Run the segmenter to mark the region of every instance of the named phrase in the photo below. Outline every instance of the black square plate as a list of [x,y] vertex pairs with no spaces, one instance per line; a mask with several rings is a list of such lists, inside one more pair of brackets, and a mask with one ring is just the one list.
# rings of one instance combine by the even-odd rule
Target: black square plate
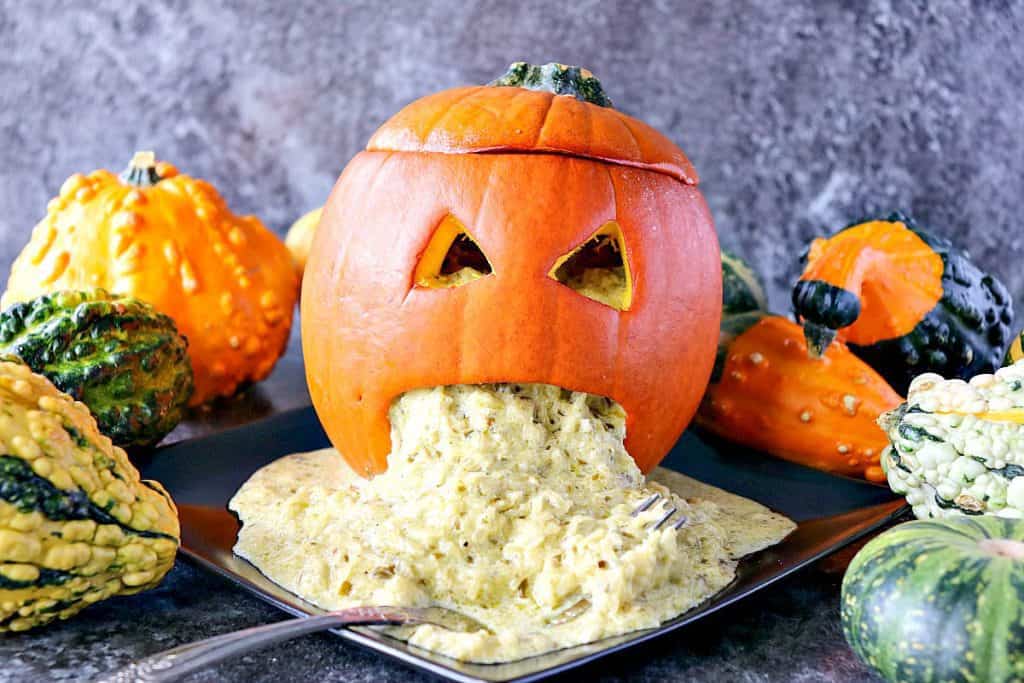
[[[882,526],[901,513],[904,503],[883,487],[822,473],[687,432],[661,465],[757,501],[795,520],[799,527],[781,543],[743,560],[735,581],[708,602],[654,629],[640,631],[507,664],[487,665],[463,663],[408,645],[371,628],[338,629],[337,635],[449,680],[468,682],[536,681],[670,632],[741,599]],[[231,553],[240,524],[226,506],[233,494],[253,472],[283,455],[327,447],[329,443],[311,407],[284,413],[251,425],[161,448],[142,468],[143,476],[163,482],[180,507],[183,552],[203,566],[225,577],[286,612],[299,616],[323,611],[270,582],[253,566]]]

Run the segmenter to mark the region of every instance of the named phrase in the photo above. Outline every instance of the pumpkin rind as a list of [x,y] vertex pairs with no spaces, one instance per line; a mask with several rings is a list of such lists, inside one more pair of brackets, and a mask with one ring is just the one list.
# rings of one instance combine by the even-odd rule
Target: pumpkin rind
[[191,405],[234,393],[240,385],[267,377],[287,343],[299,282],[287,247],[254,216],[237,216],[230,211],[217,191],[209,183],[182,175],[166,163],[154,165],[160,179],[150,186],[127,183],[105,170],[73,175],[63,184],[59,196],[49,203],[46,217],[34,228],[32,236],[14,263],[1,303],[3,307],[55,291],[100,288],[146,301],[174,320],[179,330],[187,339],[196,382]]
[[841,343],[832,344],[821,358],[810,358],[800,325],[779,316],[767,316],[755,311],[724,319],[750,326],[727,342],[723,362],[715,380],[709,386],[697,416],[698,425],[726,439],[796,462],[829,472],[876,481],[885,480],[878,460],[886,444],[885,434],[875,422],[879,414],[898,405],[901,399],[885,381]]
[[[967,255],[950,242],[920,229],[907,217],[895,213],[885,221],[854,224],[828,240],[817,240],[810,249],[804,274],[792,293],[795,313],[804,324],[812,352],[825,347],[833,335],[847,342],[850,349],[878,371],[897,391],[905,392],[914,376],[927,372],[964,378],[993,370],[1002,364],[1013,319],[1012,298],[1002,282],[978,268]],[[819,268],[826,269],[832,282],[820,279]],[[859,233],[875,226],[880,226],[860,239]],[[873,295],[870,303],[861,293]],[[896,244],[883,246],[882,239]]]
[[101,289],[85,292],[61,292],[14,305],[0,314],[0,353],[17,356],[34,371],[47,377],[59,390],[84,403],[96,418],[100,431],[121,447],[152,445],[164,437],[182,418],[193,387],[192,372],[187,353],[187,343],[177,332],[172,320],[140,300],[110,295]]
[[173,501],[157,482],[142,481],[124,452],[100,434],[86,407],[58,391],[48,380],[32,373],[26,365],[0,361],[0,514],[0,632],[24,630],[72,616],[88,605],[115,595],[131,594],[156,586],[173,564],[179,543],[179,526]]
[[869,542],[852,560],[842,583],[841,618],[845,637],[856,654],[888,681],[927,683],[953,681],[1013,682],[1024,678],[1024,561],[1024,522],[990,517],[907,522],[889,530]]
[[893,445],[882,458],[891,490],[906,497],[917,518],[989,515],[1024,518],[1024,361],[991,374],[977,375],[968,384],[959,379],[947,380],[936,374],[925,374],[913,380],[905,403],[879,420]]

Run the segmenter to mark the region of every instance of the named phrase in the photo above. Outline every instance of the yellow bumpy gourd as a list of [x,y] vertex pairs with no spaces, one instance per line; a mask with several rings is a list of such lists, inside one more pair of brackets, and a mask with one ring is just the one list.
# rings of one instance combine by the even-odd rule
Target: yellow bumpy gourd
[[20,631],[72,616],[86,606],[114,595],[135,593],[156,586],[173,564],[180,538],[176,507],[167,492],[156,482],[142,481],[124,452],[99,433],[95,421],[84,405],[57,390],[49,381],[16,362],[0,361],[0,631]]

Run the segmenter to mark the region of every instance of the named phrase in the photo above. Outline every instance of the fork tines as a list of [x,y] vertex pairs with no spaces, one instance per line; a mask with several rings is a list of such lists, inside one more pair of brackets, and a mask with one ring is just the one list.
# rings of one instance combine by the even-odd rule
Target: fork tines
[[[663,506],[665,511],[660,518],[649,527],[653,530],[659,529],[667,523],[679,510],[666,500]],[[663,498],[662,493],[654,493],[638,505],[631,514],[634,518],[650,509]],[[670,526],[677,531],[684,526],[689,519],[685,516],[681,516]]]

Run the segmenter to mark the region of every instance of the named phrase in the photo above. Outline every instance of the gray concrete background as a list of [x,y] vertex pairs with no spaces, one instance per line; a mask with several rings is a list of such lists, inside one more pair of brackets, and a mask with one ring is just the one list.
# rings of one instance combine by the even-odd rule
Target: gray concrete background
[[72,3],[0,1],[0,278],[66,175],[99,167],[120,169],[136,148],[153,148],[184,171],[214,181],[236,211],[256,214],[277,231],[324,199],[340,169],[384,119],[410,100],[437,89],[488,81],[513,60],[574,62],[594,70],[620,108],[646,120],[680,143],[697,167],[724,244],[745,253],[771,280],[773,305],[786,308],[796,256],[809,238],[865,214],[902,207],[966,247],[1024,301],[1024,232],[1020,224],[1024,182],[1024,2],[842,2],[819,0],[752,0],[744,2],[393,2],[133,2],[105,0]]

